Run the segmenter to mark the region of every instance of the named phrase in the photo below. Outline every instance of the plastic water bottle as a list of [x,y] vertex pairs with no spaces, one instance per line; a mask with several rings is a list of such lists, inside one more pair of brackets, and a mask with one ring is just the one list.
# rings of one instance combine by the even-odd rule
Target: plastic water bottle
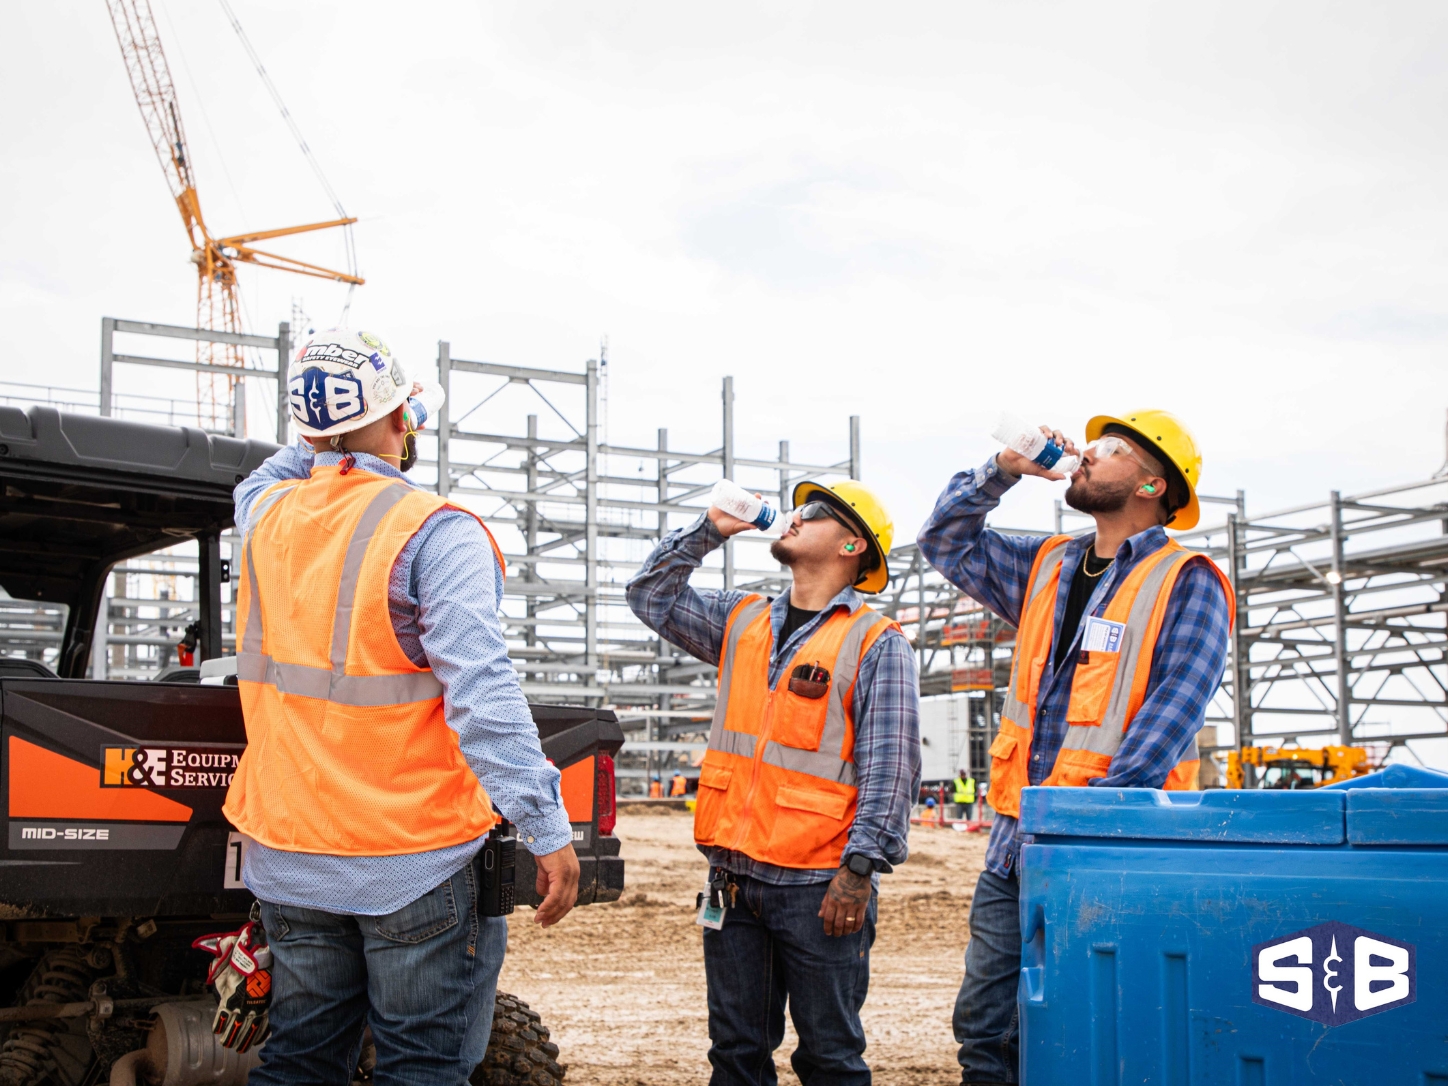
[[711,506],[739,519],[750,522],[757,529],[766,530],[775,522],[777,512],[770,504],[729,480],[722,479],[714,486],[711,496]]
[[1039,466],[1068,476],[1074,472],[1079,465],[1079,457],[1066,455],[1063,448],[1050,439],[1038,427],[1030,425],[1017,416],[1008,413],[1001,415],[992,436],[1008,448],[1026,457]]

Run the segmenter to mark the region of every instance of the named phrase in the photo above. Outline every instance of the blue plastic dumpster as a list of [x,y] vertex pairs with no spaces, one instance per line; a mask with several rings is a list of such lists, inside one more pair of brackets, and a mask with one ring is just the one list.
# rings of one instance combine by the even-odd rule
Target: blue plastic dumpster
[[1255,1086],[1448,1086],[1448,788],[1427,788],[1362,786],[1343,790],[1173,792],[1087,788],[1027,788],[1022,797],[1022,831],[1035,837],[1021,852],[1023,1086],[1115,1086],[1119,1084]]

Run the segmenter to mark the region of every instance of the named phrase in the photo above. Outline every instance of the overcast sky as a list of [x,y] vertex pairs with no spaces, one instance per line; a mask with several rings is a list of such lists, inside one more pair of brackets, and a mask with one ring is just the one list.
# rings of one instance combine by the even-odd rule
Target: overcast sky
[[[1440,3],[728,3],[337,3],[234,0],[236,10],[350,212],[364,275],[352,322],[384,333],[410,362],[429,364],[442,337],[463,357],[572,369],[611,343],[610,438],[651,444],[660,425],[684,448],[716,447],[721,376],[736,376],[740,453],[772,456],[783,437],[803,456],[844,456],[847,415],[863,416],[864,475],[894,505],[901,538],[910,539],[949,473],[985,458],[990,418],[1003,406],[1079,433],[1088,415],[1162,405],[1193,425],[1206,453],[1205,490],[1246,489],[1256,511],[1430,474],[1444,460],[1445,220],[1448,213],[1448,8]],[[0,315],[6,334],[0,378],[95,388],[100,316],[192,323],[195,284],[182,229],[142,127],[103,3],[1,4]],[[327,218],[331,211],[214,0],[154,0],[210,222],[218,234]],[[247,269],[243,292],[252,327],[272,330],[298,295],[317,321],[331,323],[342,295],[328,284]],[[1004,520],[1042,527],[1057,489],[1033,482],[1010,497]],[[189,396],[190,377],[131,369],[117,387]],[[315,237],[277,246],[303,258],[340,262],[337,241]]]

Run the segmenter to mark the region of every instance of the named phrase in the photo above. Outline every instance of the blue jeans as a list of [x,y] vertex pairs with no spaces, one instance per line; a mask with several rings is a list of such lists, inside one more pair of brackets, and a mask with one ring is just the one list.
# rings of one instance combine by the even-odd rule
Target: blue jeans
[[963,1083],[1017,1083],[1019,1076],[1019,1019],[1018,990],[1022,956],[1019,908],[1019,882],[1014,873],[1004,878],[984,870],[979,877],[969,917],[970,940],[965,953],[965,976],[958,994],[953,1016],[954,1039],[961,1045],[958,1054]]
[[377,1055],[375,1081],[379,1084],[463,1084],[484,1056],[490,1034],[497,982],[507,944],[507,920],[476,915],[476,879],[470,862],[439,886],[395,912],[384,916],[354,916],[262,902],[262,916],[274,957],[270,1037],[262,1051],[262,1063],[248,1078],[252,1086],[295,1084],[348,1086],[358,1065],[364,1025],[370,1025]]
[[790,1062],[803,1086],[870,1086],[871,1074],[863,1058],[866,1042],[859,1014],[868,990],[870,948],[874,939],[877,904],[872,894],[862,931],[841,937],[826,936],[818,914],[828,883],[781,887],[740,876],[736,906],[727,910],[722,930],[704,929],[703,941],[708,993],[711,1086],[774,1086],[777,1080],[772,1054],[783,1041],[786,998],[800,1044]]

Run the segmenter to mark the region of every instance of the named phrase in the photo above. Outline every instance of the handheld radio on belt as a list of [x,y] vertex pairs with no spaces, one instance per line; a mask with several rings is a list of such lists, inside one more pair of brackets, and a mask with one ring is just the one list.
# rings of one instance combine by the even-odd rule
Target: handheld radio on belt
[[516,872],[515,860],[516,840],[512,824],[503,820],[489,832],[477,859],[479,883],[478,912],[484,916],[503,916],[511,914],[515,910],[516,894],[515,880]]

